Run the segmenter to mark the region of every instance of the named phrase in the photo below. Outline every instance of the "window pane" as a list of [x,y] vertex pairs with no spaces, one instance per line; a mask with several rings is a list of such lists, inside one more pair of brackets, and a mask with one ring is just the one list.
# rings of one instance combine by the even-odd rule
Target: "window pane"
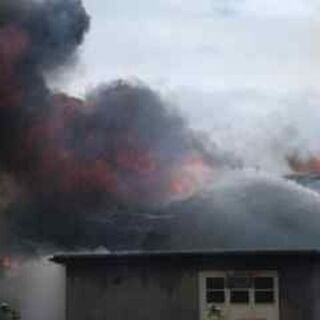
[[256,291],[255,294],[255,302],[258,303],[273,303],[274,301],[274,292],[272,291]]
[[231,303],[249,303],[249,291],[231,291],[231,295],[230,298]]
[[224,291],[208,291],[207,294],[207,303],[224,303],[225,301],[225,295]]
[[228,276],[228,287],[232,289],[243,289],[250,288],[251,286],[251,281],[250,277]]
[[207,289],[224,289],[225,285],[225,281],[223,277],[217,277],[213,278],[211,277],[206,279],[206,283]]
[[254,285],[255,289],[273,289],[273,285],[274,285],[272,277],[258,277],[254,279]]

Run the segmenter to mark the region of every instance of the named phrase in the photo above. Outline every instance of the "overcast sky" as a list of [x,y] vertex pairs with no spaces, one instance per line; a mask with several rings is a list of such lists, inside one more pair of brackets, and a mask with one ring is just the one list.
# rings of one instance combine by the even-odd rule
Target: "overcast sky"
[[[320,132],[318,108],[320,76],[320,0],[135,0],[83,0],[92,18],[91,30],[81,50],[80,61],[75,72],[69,74],[63,84],[73,94],[83,94],[89,87],[118,78],[138,78],[156,89],[168,92],[179,102],[182,109],[195,126],[206,129],[218,143],[228,138],[233,149],[239,149],[240,154],[247,155],[253,143],[257,143],[257,137],[267,141],[259,154],[252,153],[251,160],[258,165],[273,167],[264,163],[282,157],[283,149],[301,144],[306,146],[307,153],[320,152]],[[296,141],[283,141],[291,131],[295,132]],[[239,142],[233,142],[240,137],[244,138]]]
[[174,87],[181,86],[190,86],[194,88],[225,89],[229,90],[246,88],[273,91],[303,90],[317,89],[320,78],[319,69],[320,43],[318,39],[320,31],[319,11],[320,7],[320,0],[151,0],[84,0],[85,5],[92,17],[92,26],[82,50],[81,65],[82,79],[73,79],[72,87],[76,92],[99,82],[121,77],[137,77],[153,85]]

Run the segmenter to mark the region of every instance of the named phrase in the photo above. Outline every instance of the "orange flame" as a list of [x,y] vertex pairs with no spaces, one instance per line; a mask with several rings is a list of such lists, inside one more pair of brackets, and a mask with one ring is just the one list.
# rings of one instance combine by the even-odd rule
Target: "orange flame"
[[207,163],[201,156],[194,156],[187,159],[182,164],[180,169],[171,181],[170,190],[174,197],[187,197],[191,195],[195,192],[203,187],[208,181],[213,172],[212,166]]
[[0,259],[0,266],[5,270],[12,270],[17,269],[18,265],[17,261],[16,261],[12,258],[9,256],[5,256],[1,258]]
[[320,174],[320,158],[312,157],[306,160],[301,160],[295,156],[292,156],[288,158],[288,162],[291,169],[296,172],[298,173],[307,174]]

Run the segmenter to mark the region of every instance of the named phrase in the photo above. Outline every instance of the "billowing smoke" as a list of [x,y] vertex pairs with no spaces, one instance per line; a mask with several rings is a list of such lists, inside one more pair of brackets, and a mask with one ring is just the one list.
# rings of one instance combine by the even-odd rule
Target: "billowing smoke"
[[[0,258],[0,269],[7,269],[13,274],[1,288],[12,288],[9,294],[0,292],[0,300],[6,295],[12,298],[12,303],[17,305],[17,296],[26,319],[40,319],[47,318],[42,311],[51,312],[47,307],[37,310],[40,298],[42,307],[50,300],[45,292],[61,303],[58,278],[61,272],[42,265],[42,261],[27,261],[23,267],[28,276],[22,272],[15,275],[15,259],[4,254],[15,252],[32,253],[40,249],[88,249],[103,246],[109,249],[187,249],[289,247],[318,246],[320,197],[314,192],[284,181],[254,176],[218,177],[222,169],[239,167],[240,163],[230,154],[223,151],[203,136],[190,129],[185,121],[163,97],[143,84],[136,82],[117,81],[98,87],[81,100],[62,93],[52,92],[47,85],[45,75],[56,73],[77,61],[77,50],[89,29],[90,20],[80,0],[1,0],[0,7]],[[40,282],[48,278],[46,270],[50,272],[57,291],[44,291]],[[37,296],[28,301],[23,295],[30,295],[29,287],[34,287]],[[293,157],[290,164],[296,168],[299,164]],[[30,270],[36,270],[33,279],[29,277]],[[205,184],[210,187],[203,191]]]
[[320,146],[319,113],[320,96],[312,90],[307,92],[303,89],[296,91],[280,91],[276,93],[272,91],[242,89],[238,90],[230,88],[224,90],[206,91],[193,90],[177,89],[173,94],[183,109],[188,112],[193,127],[210,132],[210,137],[218,146],[222,146],[240,158],[245,167],[257,168],[261,170],[274,173],[278,175],[285,175],[297,172],[304,174],[319,173]]
[[[43,158],[41,154],[41,143],[46,144],[49,137],[49,130],[54,135],[53,128],[54,123],[50,120],[59,112],[55,109],[53,97],[46,86],[43,74],[45,70],[49,70],[71,61],[75,54],[76,47],[80,44],[89,25],[89,19],[79,1],[27,1],[1,1],[0,8],[0,130],[1,157],[0,162],[2,171],[12,175],[19,183],[34,189],[39,182]],[[33,132],[45,136],[33,136]],[[44,128],[50,124],[51,128]]]
[[[45,74],[54,72],[75,61],[77,48],[81,43],[89,27],[89,18],[79,0],[51,0],[45,1],[27,0],[13,1],[5,0],[0,5],[0,170],[11,179],[17,194],[2,216],[2,223],[7,227],[11,247],[35,247],[39,244],[69,248],[119,244],[122,230],[130,234],[132,218],[139,224],[144,225],[140,220],[143,212],[153,210],[171,201],[191,195],[208,179],[215,167],[238,165],[231,156],[218,151],[215,147],[189,129],[187,124],[161,96],[142,84],[119,81],[98,87],[83,100],[71,97],[65,94],[51,92],[46,83]],[[128,231],[125,227],[129,220]]]
[[319,184],[314,186],[314,191],[304,188],[300,184],[312,185],[312,180],[295,182],[265,174],[248,171],[224,176],[219,179],[204,192],[183,202],[173,204],[166,212],[168,220],[161,223],[146,238],[145,245],[154,249],[183,250],[240,249],[295,249],[318,248],[320,244],[319,232],[320,228],[320,209]]
[[[213,246],[231,245],[227,234],[233,234],[243,223],[250,226],[249,235],[272,233],[277,240],[278,234],[291,239],[292,235],[286,228],[278,230],[282,217],[288,217],[285,223],[299,225],[289,208],[280,210],[275,195],[281,195],[283,204],[296,197],[304,197],[302,191],[297,195],[291,186],[269,185],[269,181],[265,181],[265,191],[261,186],[264,182],[254,180],[250,188],[235,180],[231,184],[235,190],[230,193],[218,180],[218,172],[225,167],[231,168],[239,167],[238,161],[192,130],[168,101],[142,83],[119,80],[96,88],[83,99],[71,97],[64,93],[54,93],[47,87],[45,74],[57,72],[77,60],[77,49],[81,44],[89,27],[90,20],[80,0],[21,0],[13,2],[6,0],[0,3],[0,156],[1,188],[7,192],[1,194],[1,236],[2,250],[33,250],[40,247],[76,249],[103,246],[112,249],[137,249],[143,243],[150,248],[162,242],[161,234],[156,229],[170,221],[164,229],[179,230],[179,220],[184,221],[183,225],[194,225],[187,220],[189,210],[202,220],[208,211],[213,220],[206,225],[212,228],[217,225],[218,231],[231,229],[218,236],[216,232],[208,243]],[[252,193],[255,200],[255,190],[261,190],[261,198],[268,199],[267,203],[254,202],[250,208],[248,200],[241,212],[242,199],[235,196]],[[239,208],[239,220],[232,218],[232,223],[243,222],[231,226],[227,222],[234,208]],[[292,156],[289,160],[292,168],[303,168],[299,161]],[[214,190],[208,193],[200,192],[205,185],[214,185]],[[267,210],[261,214],[261,225],[256,223],[256,211]],[[267,218],[271,211],[274,215],[271,222]],[[204,236],[207,232],[199,230],[198,235]],[[262,240],[267,244],[267,237],[262,236]],[[208,194],[209,204],[203,197]],[[193,211],[194,203],[200,208]],[[302,229],[305,221],[300,221]]]

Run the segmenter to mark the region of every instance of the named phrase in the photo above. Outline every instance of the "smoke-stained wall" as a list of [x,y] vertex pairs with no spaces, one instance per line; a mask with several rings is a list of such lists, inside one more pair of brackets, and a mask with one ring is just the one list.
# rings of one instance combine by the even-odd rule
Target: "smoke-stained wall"
[[107,262],[110,257],[83,261],[75,259],[67,261],[67,320],[75,320],[90,319],[99,320],[111,317],[115,319],[124,319],[129,318],[134,320],[151,319],[179,319],[198,320],[200,316],[199,293],[199,272],[221,270],[246,272],[254,270],[271,270],[277,272],[279,279],[279,311],[281,320],[294,320],[317,319],[319,316],[317,307],[319,298],[314,283],[318,283],[319,271],[317,259],[311,255],[300,253],[288,255],[277,253],[273,255],[261,253],[247,254],[238,252],[234,255],[223,255],[189,254],[189,258],[184,258],[180,255],[162,256],[156,254],[152,257],[131,257],[111,263]]

